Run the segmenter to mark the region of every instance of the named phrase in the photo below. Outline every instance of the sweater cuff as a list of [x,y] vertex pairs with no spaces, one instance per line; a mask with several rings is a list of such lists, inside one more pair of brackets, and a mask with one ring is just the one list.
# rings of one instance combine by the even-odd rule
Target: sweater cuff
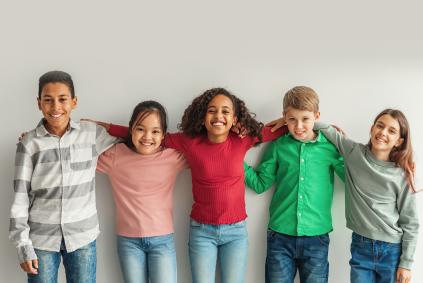
[[25,245],[17,248],[18,250],[18,255],[19,263],[21,263],[23,262],[37,259],[37,257],[34,249],[32,245]]
[[401,259],[398,267],[406,269],[411,270],[413,262],[412,260]]

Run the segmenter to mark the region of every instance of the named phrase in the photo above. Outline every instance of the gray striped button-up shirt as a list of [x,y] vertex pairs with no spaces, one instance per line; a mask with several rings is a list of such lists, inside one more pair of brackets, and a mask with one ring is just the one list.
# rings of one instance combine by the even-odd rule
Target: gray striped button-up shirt
[[63,237],[67,252],[71,252],[95,240],[99,232],[95,198],[95,173],[98,156],[116,142],[116,138],[110,136],[104,128],[91,122],[76,122],[71,120],[67,132],[61,137],[50,134],[44,126],[42,120],[35,129],[25,135],[17,147],[15,165],[14,188],[14,198],[11,210],[9,237],[17,247],[18,251],[19,262],[36,259],[34,248],[49,251],[59,251]]

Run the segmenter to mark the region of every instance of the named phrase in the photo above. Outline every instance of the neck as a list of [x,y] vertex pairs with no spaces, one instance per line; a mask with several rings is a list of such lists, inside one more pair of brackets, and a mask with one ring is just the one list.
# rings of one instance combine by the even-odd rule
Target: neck
[[54,127],[47,123],[45,123],[45,127],[48,132],[53,135],[55,135],[61,137],[64,135],[68,127],[69,126],[67,126],[63,128],[62,127],[58,128]]
[[371,151],[377,160],[385,161],[389,161],[389,158],[390,152],[384,151],[376,150],[373,148],[372,147]]

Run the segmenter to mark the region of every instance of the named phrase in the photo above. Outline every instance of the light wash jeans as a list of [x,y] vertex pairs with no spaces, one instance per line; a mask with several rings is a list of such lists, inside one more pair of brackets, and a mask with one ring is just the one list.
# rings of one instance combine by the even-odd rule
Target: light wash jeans
[[380,241],[370,239],[355,233],[352,234],[351,253],[352,257],[350,261],[351,272],[350,275],[350,279],[352,283],[396,283],[396,272],[398,267],[402,249],[400,243],[391,243]]
[[265,283],[293,283],[298,269],[301,283],[328,283],[328,278],[329,267],[328,256],[329,238],[328,234],[313,236],[293,236],[282,234],[268,229],[267,240],[266,275]]
[[245,275],[247,263],[248,245],[248,237],[245,220],[234,224],[216,225],[201,224],[191,219],[189,242],[189,254],[191,266],[192,278],[193,283],[215,283],[216,262],[218,257],[220,262],[221,278],[221,283],[241,283],[245,282]]
[[131,237],[117,236],[117,245],[120,264],[124,280],[125,283],[175,283],[177,280],[177,275],[176,254],[173,234],[168,234],[168,235],[148,237]]
[[38,275],[28,274],[28,283],[57,283],[58,279],[58,270],[62,257],[65,270],[67,283],[96,283],[96,241],[94,240],[93,242],[74,251],[68,253],[65,248],[63,240],[60,252],[47,251],[35,249],[38,260]]

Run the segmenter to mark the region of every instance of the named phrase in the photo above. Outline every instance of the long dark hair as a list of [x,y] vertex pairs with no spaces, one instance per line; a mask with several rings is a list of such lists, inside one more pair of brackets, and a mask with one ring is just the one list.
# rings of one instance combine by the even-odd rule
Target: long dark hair
[[134,149],[134,145],[132,141],[132,130],[138,123],[142,121],[148,116],[153,113],[157,113],[160,119],[160,125],[164,135],[167,131],[167,114],[165,108],[159,103],[155,101],[150,100],[148,101],[144,101],[138,104],[134,109],[131,117],[129,123],[129,129],[128,134],[124,141],[129,148]]
[[190,105],[185,110],[181,122],[178,126],[179,129],[187,135],[193,137],[200,135],[207,135],[207,130],[203,123],[204,118],[207,112],[208,105],[213,98],[218,95],[223,95],[227,97],[231,100],[234,107],[234,116],[236,116],[240,125],[247,130],[248,136],[258,137],[261,141],[261,129],[263,124],[255,120],[255,114],[250,112],[245,105],[244,101],[232,94],[227,90],[223,88],[213,88],[208,90],[207,90],[202,94],[194,99]]
[[[389,115],[396,120],[397,120],[400,126],[400,138],[404,140],[398,147],[394,147],[391,151],[389,156],[389,160],[393,162],[398,166],[404,169],[408,183],[414,192],[417,191],[415,186],[414,179],[414,175],[415,165],[413,157],[413,153],[410,135],[410,129],[409,124],[404,114],[400,110],[394,109],[385,109],[377,115],[375,119],[372,127],[375,125],[379,118],[385,115]],[[369,141],[368,145],[371,149],[372,145],[370,141]]]

